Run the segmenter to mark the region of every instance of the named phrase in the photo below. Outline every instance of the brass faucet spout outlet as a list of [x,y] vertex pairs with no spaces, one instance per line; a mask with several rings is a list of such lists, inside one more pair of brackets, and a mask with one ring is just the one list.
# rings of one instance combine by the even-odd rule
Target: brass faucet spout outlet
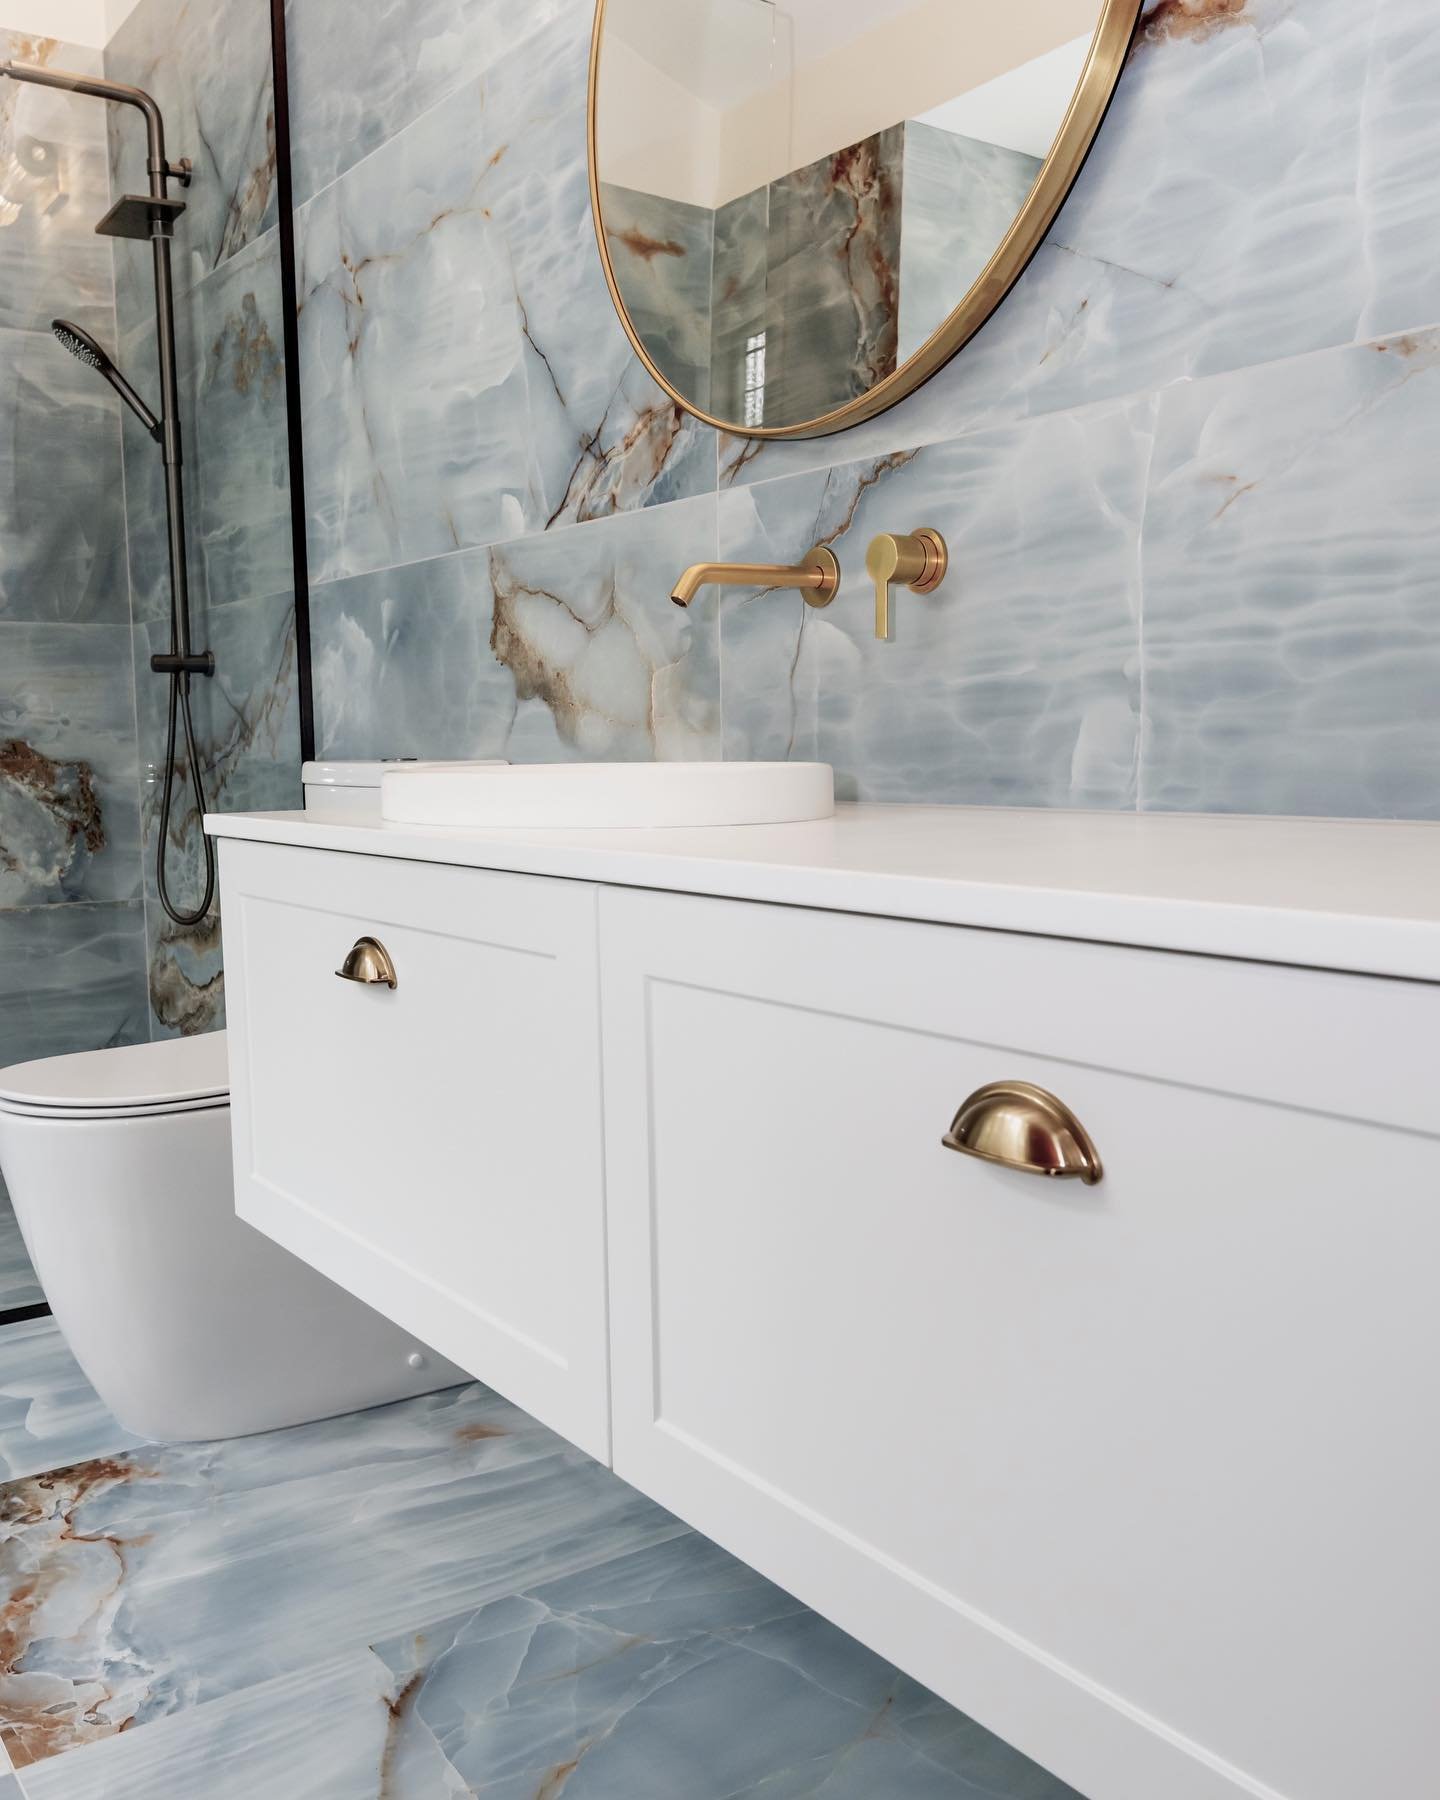
[[754,563],[700,563],[687,569],[672,589],[672,600],[677,606],[688,607],[702,588],[708,585],[720,585],[800,590],[809,606],[827,606],[839,591],[840,569],[833,552],[824,546],[815,546],[797,566]]

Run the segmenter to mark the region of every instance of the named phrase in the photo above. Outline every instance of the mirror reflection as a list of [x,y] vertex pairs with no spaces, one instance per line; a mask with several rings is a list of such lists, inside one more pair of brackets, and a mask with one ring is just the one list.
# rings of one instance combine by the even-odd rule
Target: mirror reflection
[[595,101],[596,176],[614,282],[638,337],[667,381],[698,411],[751,430],[812,422],[865,394],[926,345],[964,298],[1006,235],[1033,185],[1074,93],[1097,25],[1098,0],[976,0],[605,0]]

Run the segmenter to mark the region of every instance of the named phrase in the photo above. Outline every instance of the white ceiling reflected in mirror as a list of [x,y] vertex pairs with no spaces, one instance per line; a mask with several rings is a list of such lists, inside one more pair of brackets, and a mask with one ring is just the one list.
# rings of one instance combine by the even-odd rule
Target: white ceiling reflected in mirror
[[620,318],[651,371],[680,403],[712,424],[760,437],[820,435],[875,415],[934,373],[986,319],[1024,268],[1074,181],[1117,82],[1141,0],[973,0],[597,0],[590,98],[591,180],[602,257]]

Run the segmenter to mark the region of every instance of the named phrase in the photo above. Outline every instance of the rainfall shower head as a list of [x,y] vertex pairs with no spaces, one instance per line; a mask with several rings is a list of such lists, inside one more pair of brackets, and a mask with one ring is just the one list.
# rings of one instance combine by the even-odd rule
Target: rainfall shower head
[[106,351],[86,332],[73,322],[63,319],[54,319],[50,327],[59,343],[80,361],[98,372],[115,390],[145,426],[151,437],[159,443],[162,436],[161,425],[155,415],[116,367]]

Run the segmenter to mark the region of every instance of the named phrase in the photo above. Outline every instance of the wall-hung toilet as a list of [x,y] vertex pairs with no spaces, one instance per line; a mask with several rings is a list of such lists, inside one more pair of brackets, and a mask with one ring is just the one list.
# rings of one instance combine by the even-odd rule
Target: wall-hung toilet
[[[226,1039],[223,1033],[47,1058],[0,1071],[0,1161],[23,1236],[57,1322],[84,1373],[121,1424],[137,1435],[161,1440],[224,1437],[267,1430],[416,1395],[469,1377],[234,1216]],[[378,764],[352,797],[357,804],[366,785],[378,811]]]

